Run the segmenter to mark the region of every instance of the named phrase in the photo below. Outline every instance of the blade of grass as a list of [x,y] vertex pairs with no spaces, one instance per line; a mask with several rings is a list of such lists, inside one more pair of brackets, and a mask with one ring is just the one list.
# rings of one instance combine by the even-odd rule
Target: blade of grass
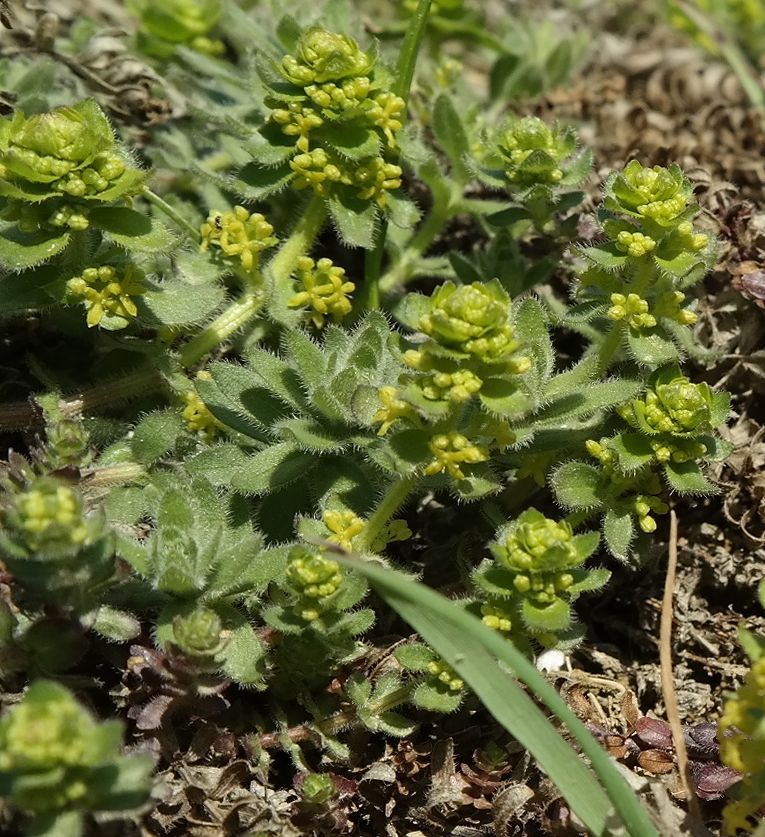
[[[660,837],[648,813],[599,744],[536,669],[512,644],[445,597],[396,571],[339,555],[337,560],[365,576],[373,587],[467,683],[497,720],[528,750],[564,796],[571,808],[593,834],[605,836],[619,826],[613,814],[615,810],[631,837]],[[566,726],[590,761],[602,785],[513,678],[499,667],[497,661],[504,663]]]

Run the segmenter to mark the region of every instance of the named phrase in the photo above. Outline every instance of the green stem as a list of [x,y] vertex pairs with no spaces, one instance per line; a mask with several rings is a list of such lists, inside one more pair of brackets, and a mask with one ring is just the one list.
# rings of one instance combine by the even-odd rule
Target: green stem
[[168,203],[148,187],[144,186],[141,191],[142,195],[175,222],[179,227],[183,229],[194,238],[200,240],[200,234],[198,229],[197,229]]
[[[408,28],[399,54],[395,72],[395,80],[392,86],[392,91],[406,102],[408,102],[418,54],[427,23],[431,0],[419,0],[418,7]],[[373,250],[367,253],[365,260],[365,283],[356,305],[358,311],[362,311],[379,308],[380,302],[380,278],[387,234],[387,221],[381,225]]]
[[392,91],[407,102],[409,98],[417,57],[427,24],[428,15],[430,10],[431,0],[419,0],[417,8],[410,23],[399,54],[395,72],[395,80]]
[[415,477],[405,477],[393,483],[383,497],[372,515],[368,520],[363,531],[356,542],[358,550],[362,552],[371,550],[372,545],[390,520],[407,498],[413,489],[417,481]]
[[95,467],[84,472],[84,476],[89,486],[106,486],[123,485],[141,481],[147,474],[146,469],[138,463],[128,462],[105,467]]
[[313,194],[294,230],[267,266],[266,270],[275,283],[279,284],[288,282],[300,257],[308,253],[326,221],[327,212],[323,198],[317,194]]
[[181,352],[179,360],[182,368],[187,369],[197,363],[200,359],[213,350],[246,325],[257,313],[263,305],[264,297],[262,293],[258,292],[248,291],[235,301],[208,326],[185,345]]
[[[116,403],[133,399],[155,391],[162,387],[164,380],[160,372],[155,368],[145,368],[124,376],[66,396],[63,408],[78,409],[85,413],[112,406]],[[35,426],[40,421],[38,412],[27,402],[19,402],[0,406],[0,432]]]
[[379,284],[381,292],[388,293],[407,282],[411,277],[416,262],[430,246],[454,213],[455,200],[450,200],[442,205],[436,203],[407,246],[398,261],[380,280]]
[[597,376],[601,376],[605,374],[612,362],[615,355],[621,346],[624,332],[624,327],[622,322],[614,322],[611,328],[603,340],[598,350]]

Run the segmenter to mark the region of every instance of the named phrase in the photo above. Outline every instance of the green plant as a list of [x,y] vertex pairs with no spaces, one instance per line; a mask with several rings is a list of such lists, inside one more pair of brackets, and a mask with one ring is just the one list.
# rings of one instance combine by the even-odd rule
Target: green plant
[[[750,661],[750,668],[738,690],[727,699],[718,727],[718,737],[723,763],[743,774],[743,781],[736,788],[734,799],[727,804],[724,810],[724,829],[726,834],[736,834],[739,830],[754,831],[765,804],[765,771],[763,767],[765,752],[765,737],[763,733],[763,722],[765,717],[765,640],[742,627],[739,631],[739,640]],[[765,606],[765,583],[761,583],[759,589],[760,602]]]
[[140,808],[148,801],[151,785],[152,759],[145,756],[122,757],[120,750],[122,726],[114,721],[99,723],[77,702],[69,691],[54,682],[39,680],[30,686],[23,700],[0,720],[0,793],[9,796],[15,805],[33,815],[34,834],[77,835],[82,833],[83,812],[129,812]]
[[[410,89],[421,40],[462,13],[441,3],[434,19],[420,0],[397,53],[353,38],[348,5],[329,4],[327,18],[348,28],[285,17],[269,29],[233,4],[135,3],[142,46],[188,95],[185,119],[151,135],[141,151],[151,170],[135,163],[95,100],[0,121],[1,313],[10,326],[8,342],[28,354],[25,319],[33,311],[46,335],[15,386],[32,401],[0,407],[0,430],[35,429],[36,437],[3,465],[0,546],[11,593],[0,601],[1,676],[20,691],[28,677],[74,675],[94,658],[112,661],[131,643],[124,676],[111,694],[126,707],[135,736],[156,735],[164,759],[173,733],[236,703],[237,731],[265,772],[274,746],[288,751],[299,774],[300,811],[341,827],[342,782],[317,772],[303,749],[313,745],[339,761],[352,757],[348,727],[399,737],[411,734],[416,710],[454,712],[476,695],[496,711],[503,686],[534,732],[502,714],[504,724],[540,761],[591,831],[605,833],[610,798],[635,834],[653,834],[642,813],[556,697],[535,679],[530,658],[544,648],[572,649],[585,635],[573,609],[580,596],[601,590],[611,573],[587,563],[602,545],[616,558],[636,563],[670,496],[714,492],[704,468],[728,453],[715,431],[728,418],[728,397],[686,377],[680,363],[693,348],[690,289],[713,263],[714,242],[695,230],[691,187],[677,166],[647,169],[634,160],[607,180],[600,216],[603,238],[577,252],[578,283],[572,304],[531,290],[554,272],[576,239],[577,211],[592,158],[569,128],[467,102],[455,83]],[[427,644],[406,637],[380,668],[369,663],[388,618],[366,579],[398,606],[411,598],[412,582],[385,587],[390,565],[418,572],[420,556],[442,541],[408,511],[420,503],[426,520],[437,503],[458,515],[460,503],[474,503],[496,530],[476,532],[493,556],[479,564],[470,552],[454,606],[426,594],[421,615],[402,609]],[[575,733],[603,782],[602,788],[504,670],[492,685],[497,659],[530,684]],[[467,216],[476,231],[475,247],[448,250],[444,231]],[[552,330],[583,338],[581,356],[563,356]],[[467,663],[447,645],[461,626],[467,633]],[[405,187],[418,181],[430,191],[421,213]],[[78,810],[100,812],[103,799],[84,796]],[[549,517],[553,501],[570,513]],[[257,56],[241,45],[251,33]],[[33,811],[10,789],[12,804]],[[435,613],[451,627],[439,632]]]

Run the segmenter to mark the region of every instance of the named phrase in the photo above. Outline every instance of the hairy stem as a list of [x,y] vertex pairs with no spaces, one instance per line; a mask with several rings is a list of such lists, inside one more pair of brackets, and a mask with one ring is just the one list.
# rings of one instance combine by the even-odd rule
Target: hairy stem
[[263,305],[264,297],[260,292],[247,291],[216,318],[213,322],[186,344],[181,352],[179,360],[182,368],[187,369],[195,364],[202,358],[246,325],[257,313]]
[[368,520],[363,531],[356,542],[359,551],[370,551],[373,544],[389,521],[405,501],[413,489],[417,481],[416,477],[407,477],[394,482],[389,488],[382,498],[373,514]]
[[454,214],[454,200],[449,200],[442,205],[436,202],[431,211],[410,241],[398,261],[380,280],[379,284],[381,292],[388,293],[407,282],[411,277],[416,262],[426,251]]
[[137,463],[128,462],[105,467],[95,467],[84,472],[83,476],[88,486],[108,486],[123,485],[141,481],[147,474],[146,468]]
[[[130,400],[160,389],[164,382],[162,375],[156,368],[143,368],[129,374],[65,396],[63,409],[69,407],[85,412],[97,411],[121,402]],[[6,405],[0,405],[0,432],[30,427],[40,423],[40,416],[29,402],[18,402]]]
[[186,219],[161,197],[154,192],[149,187],[145,186],[141,189],[141,193],[148,201],[154,205],[175,222],[178,226],[184,230],[194,238],[199,240],[200,234],[198,230]]
[[[392,91],[406,102],[409,98],[417,57],[425,31],[431,0],[419,0],[418,6],[406,33],[398,58]],[[361,311],[378,308],[380,303],[380,278],[387,234],[387,221],[384,221],[379,230],[373,250],[367,253],[365,264],[365,283],[357,306]]]
[[319,195],[314,194],[311,198],[295,228],[268,265],[266,270],[275,283],[280,284],[289,281],[300,257],[307,255],[325,223],[327,213],[324,201]]
[[426,28],[428,16],[432,0],[419,0],[416,10],[411,20],[398,57],[395,72],[395,81],[393,87],[393,92],[408,102],[415,69],[417,57]]

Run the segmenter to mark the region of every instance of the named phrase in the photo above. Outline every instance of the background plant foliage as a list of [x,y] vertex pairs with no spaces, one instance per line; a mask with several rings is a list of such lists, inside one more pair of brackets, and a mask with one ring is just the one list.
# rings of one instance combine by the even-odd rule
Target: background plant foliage
[[[128,668],[152,670],[155,686],[123,697],[139,729],[152,730],[241,699],[247,719],[238,724],[265,772],[270,760],[260,736],[271,728],[301,774],[305,809],[331,817],[338,789],[329,772],[322,778],[299,740],[339,761],[352,757],[349,726],[396,737],[413,730],[414,709],[453,712],[469,697],[470,684],[426,644],[401,644],[383,672],[365,664],[390,618],[351,563],[334,560],[345,550],[371,565],[408,568],[426,536],[416,511],[425,503],[468,504],[493,522],[482,561],[466,574],[453,607],[474,615],[525,656],[576,646],[586,629],[574,610],[580,596],[605,589],[614,560],[638,565],[672,497],[714,493],[706,465],[729,453],[716,432],[729,416],[729,399],[684,376],[681,363],[694,351],[692,290],[714,261],[714,240],[696,230],[692,186],[677,166],[649,168],[634,159],[607,180],[598,214],[600,235],[585,247],[576,239],[576,212],[592,162],[571,128],[504,113],[504,107],[563,79],[581,48],[579,39],[525,23],[537,46],[525,53],[517,29],[490,35],[462,3],[404,3],[381,25],[379,42],[361,31],[352,5],[335,1],[295,17],[246,12],[246,4],[164,0],[128,3],[136,31],[130,50],[180,104],[171,121],[138,133],[103,94],[66,75],[72,62],[3,64],[3,84],[16,94],[15,108],[0,121],[0,307],[12,351],[27,351],[32,317],[43,339],[13,390],[23,401],[0,407],[1,429],[22,431],[29,444],[3,464],[0,550],[12,586],[0,605],[0,672],[8,690],[27,693],[0,721],[0,789],[37,833],[79,833],[85,813],[140,811],[151,795],[147,756],[122,756],[117,725],[97,723],[57,680],[77,688],[86,662],[115,659],[132,643]],[[488,98],[477,102],[442,44],[476,40],[491,54]],[[561,263],[565,251],[574,252],[575,292],[566,302],[534,291]],[[475,247],[447,250],[448,235],[433,245],[456,216],[470,216],[480,239]],[[73,57],[100,35],[85,21],[56,47]],[[422,58],[411,102],[409,79],[418,47]]]

